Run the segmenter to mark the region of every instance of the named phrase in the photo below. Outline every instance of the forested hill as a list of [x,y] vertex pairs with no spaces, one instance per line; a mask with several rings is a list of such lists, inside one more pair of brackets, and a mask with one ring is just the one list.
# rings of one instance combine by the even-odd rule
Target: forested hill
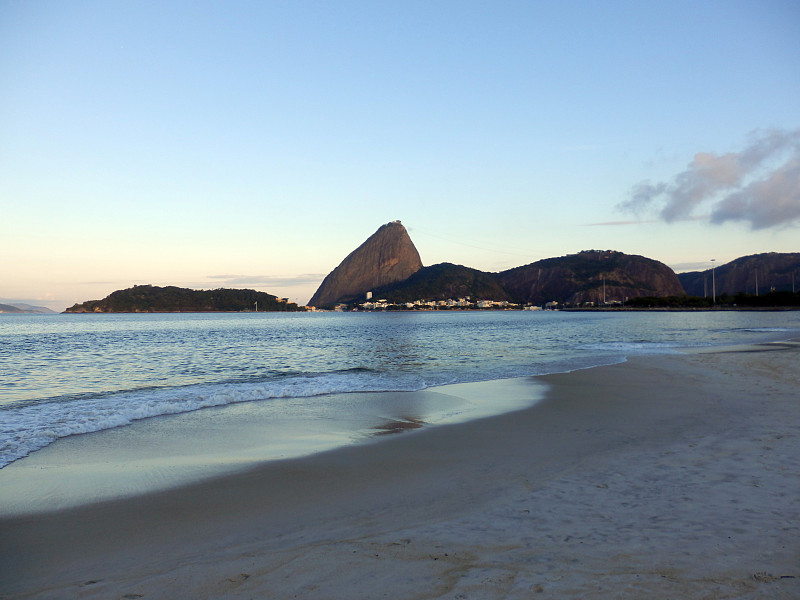
[[494,275],[463,266],[449,263],[441,263],[436,265],[421,268],[406,280],[377,288],[373,291],[375,298],[384,298],[392,302],[411,302],[419,299],[438,300],[456,299],[462,297],[470,297],[476,299],[509,300],[509,295],[497,281]]
[[147,285],[142,285],[114,292],[102,300],[94,300],[76,304],[64,311],[68,313],[151,313],[174,312],[214,312],[275,311],[285,312],[304,311],[305,308],[278,298],[268,293],[247,289],[194,290],[172,286],[162,287]]
[[768,293],[772,291],[790,291],[794,293],[800,289],[800,253],[777,253],[773,252],[744,256],[706,271],[681,273],[677,276],[688,295],[709,297],[714,293],[718,295],[727,294],[732,295],[743,293],[756,295]]
[[681,296],[684,291],[675,273],[665,264],[645,257],[613,251],[588,250],[571,255],[547,259],[498,273],[495,277],[516,302],[540,304],[553,300],[560,303],[576,305],[586,302],[622,302],[629,298],[648,296]]

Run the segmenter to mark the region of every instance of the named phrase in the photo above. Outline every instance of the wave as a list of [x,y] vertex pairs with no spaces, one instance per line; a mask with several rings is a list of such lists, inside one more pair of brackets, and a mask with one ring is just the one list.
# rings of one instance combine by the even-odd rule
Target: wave
[[611,352],[627,354],[631,353],[636,354],[644,353],[649,354],[673,354],[678,353],[681,348],[688,347],[685,343],[660,342],[644,341],[628,341],[624,342],[618,341],[616,342],[600,342],[582,345],[578,347],[581,350],[597,352]]
[[150,387],[129,391],[79,396],[71,395],[0,406],[0,468],[43,448],[61,438],[125,426],[144,419],[191,412],[202,409],[246,402],[302,398],[345,393],[374,392],[412,392],[443,385],[568,371],[609,363],[608,358],[596,357],[577,357],[538,364],[531,364],[457,372],[452,370],[421,373],[417,370],[384,372],[364,367],[354,367],[326,373],[273,372],[268,379],[256,381],[232,381],[176,387]]
[[69,397],[19,406],[3,407],[0,428],[0,468],[54,442],[60,438],[124,426],[146,418],[190,412],[201,409],[243,402],[298,398],[353,392],[415,391],[428,387],[432,384],[413,374],[397,374],[390,376],[363,367],[336,372],[281,376],[258,382],[233,382],[140,390],[80,398]]
[[[510,331],[497,328],[498,335],[475,334],[476,343],[469,332],[459,333],[445,327],[440,334],[432,334],[407,351],[400,349],[388,359],[338,361],[338,356],[359,357],[347,345],[322,352],[319,360],[285,361],[287,370],[277,369],[260,379],[244,379],[166,387],[153,387],[109,393],[76,394],[22,401],[0,407],[0,468],[64,437],[128,425],[138,420],[242,402],[267,401],[353,392],[414,391],[446,384],[563,372],[617,362],[629,355],[678,353],[680,349],[746,341],[753,337],[764,338],[782,337],[798,331],[797,327],[781,327],[782,321],[751,321],[754,327],[691,330],[683,317],[679,328],[656,325],[636,331],[631,339],[626,339],[628,330],[590,332],[574,324],[575,315],[563,316],[556,324],[559,329],[541,329],[541,324],[527,319],[521,322],[538,328]],[[206,369],[218,369],[221,377],[253,371],[239,367],[250,363],[227,363],[210,360],[200,365]],[[147,381],[167,381],[170,363],[153,377]],[[511,334],[530,342],[515,349],[507,341]],[[498,314],[491,317],[507,324],[518,317]],[[620,326],[628,326],[628,314],[618,319]],[[313,372],[345,365],[350,367],[328,372]],[[69,390],[81,389],[79,381]],[[464,317],[459,315],[445,315],[449,319]],[[713,315],[718,319],[731,316]]]

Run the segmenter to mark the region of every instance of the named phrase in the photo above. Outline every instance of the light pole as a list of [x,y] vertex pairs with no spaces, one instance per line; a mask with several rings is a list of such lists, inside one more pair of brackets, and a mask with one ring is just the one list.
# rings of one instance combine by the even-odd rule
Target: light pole
[[[712,264],[712,302],[715,306],[715,266],[716,265]],[[714,259],[710,259],[713,264],[716,260]]]

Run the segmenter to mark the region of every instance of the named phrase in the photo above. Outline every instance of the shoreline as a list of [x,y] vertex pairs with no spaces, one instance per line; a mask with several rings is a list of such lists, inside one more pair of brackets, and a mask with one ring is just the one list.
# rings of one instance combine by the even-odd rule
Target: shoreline
[[369,445],[351,446],[316,455],[265,464],[247,471],[144,496],[25,517],[0,519],[0,587],[8,598],[112,597],[237,598],[241,597],[374,598],[377,590],[389,597],[529,598],[532,592],[546,592],[548,597],[758,597],[791,598],[800,593],[800,418],[796,399],[799,347],[787,341],[782,348],[712,349],[683,354],[631,358],[629,362],[537,378],[550,386],[543,401],[533,407],[465,423],[422,429]]
[[361,309],[357,310],[337,311],[333,309],[325,309],[286,311],[256,311],[252,310],[232,311],[179,311],[105,311],[101,312],[87,311],[55,311],[51,313],[27,312],[0,312],[0,316],[40,316],[73,315],[160,315],[177,314],[181,315],[194,314],[286,314],[319,313],[323,314],[338,313],[378,313],[395,312],[399,313],[436,312],[489,312],[493,311],[506,312],[511,311],[524,312],[546,312],[551,310],[565,312],[720,312],[724,311],[755,312],[775,312],[800,311],[800,307],[791,305],[761,306],[731,306],[722,305],[709,307],[626,307],[622,306],[596,307],[563,307],[556,309],[546,309],[542,308],[538,311],[529,311],[523,308],[468,308],[460,307],[412,309],[371,310]]
[[[285,414],[271,401],[235,402],[181,413],[152,416],[120,426],[62,437],[0,469],[0,518],[33,515],[115,500],[123,500],[244,472],[268,463],[307,457],[347,447],[358,447],[381,443],[393,435],[476,420],[527,408],[542,400],[545,386],[526,376],[495,380],[446,384],[415,391],[367,392],[347,392],[300,398],[307,411]],[[329,412],[327,407],[338,404],[350,407]],[[486,391],[495,397],[487,403]]]

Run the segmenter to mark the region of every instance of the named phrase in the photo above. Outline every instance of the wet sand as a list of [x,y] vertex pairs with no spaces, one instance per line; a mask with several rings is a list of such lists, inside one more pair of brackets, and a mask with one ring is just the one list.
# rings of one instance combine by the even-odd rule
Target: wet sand
[[[382,436],[379,443],[348,447],[308,457],[269,463],[243,472],[169,490],[55,512],[0,519],[0,598],[534,598],[800,598],[800,348],[792,342],[714,352],[637,358],[624,364],[538,378],[550,386],[546,399],[531,408],[481,420]],[[503,388],[484,384],[482,394],[503,393]]]
[[185,413],[140,420],[126,426],[62,438],[25,458],[0,469],[0,517],[53,511],[96,502],[159,491],[246,470],[269,461],[305,456],[345,446],[369,443],[380,437],[436,425],[457,423],[531,406],[542,399],[546,386],[524,377],[487,382],[450,384],[416,392],[359,392],[300,398],[289,410],[281,411],[281,405],[269,401],[236,403]]

